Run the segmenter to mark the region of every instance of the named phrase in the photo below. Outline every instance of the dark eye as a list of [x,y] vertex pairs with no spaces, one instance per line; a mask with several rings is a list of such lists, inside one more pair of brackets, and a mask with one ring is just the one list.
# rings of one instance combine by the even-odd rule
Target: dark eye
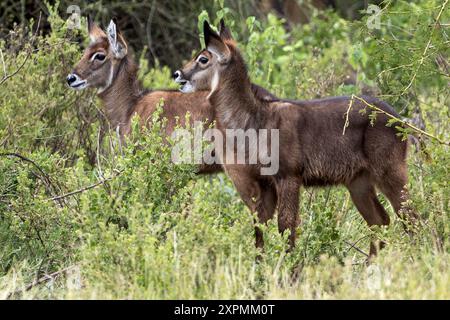
[[97,53],[94,58],[95,59],[101,61],[103,61],[104,60],[106,56],[104,54],[98,53]]
[[203,56],[201,57],[200,57],[198,61],[202,64],[205,64],[209,61],[208,58],[207,58]]

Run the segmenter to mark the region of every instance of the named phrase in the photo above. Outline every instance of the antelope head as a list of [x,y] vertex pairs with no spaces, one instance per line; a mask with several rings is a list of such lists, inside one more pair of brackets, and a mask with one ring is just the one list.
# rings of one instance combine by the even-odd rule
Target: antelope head
[[232,48],[235,48],[235,44],[232,38],[229,29],[225,26],[223,18],[220,23],[220,33],[218,34],[212,30],[208,22],[204,21],[204,36],[206,48],[194,56],[194,58],[173,74],[174,80],[181,85],[180,91],[184,93],[205,90],[213,92],[218,85],[220,75],[228,66],[232,57]]
[[115,22],[111,20],[106,32],[105,32],[88,18],[88,29],[90,40],[90,44],[86,49],[81,59],[76,65],[71,73],[67,77],[67,82],[70,87],[74,89],[79,90],[91,87],[100,89],[99,93],[103,92],[114,82],[120,62],[127,56],[127,45],[124,39],[118,30]]

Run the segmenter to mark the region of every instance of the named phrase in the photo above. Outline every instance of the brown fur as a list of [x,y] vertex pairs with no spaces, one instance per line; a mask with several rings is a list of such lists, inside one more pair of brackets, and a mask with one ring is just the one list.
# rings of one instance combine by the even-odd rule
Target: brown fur
[[[106,86],[112,67],[114,72],[112,81],[106,89],[98,94],[103,103],[106,115],[112,129],[118,128],[121,136],[128,135],[130,131],[130,124],[133,114],[138,114],[142,125],[147,125],[149,118],[155,110],[162,99],[164,99],[162,117],[167,119],[166,134],[170,135],[177,124],[177,117],[184,126],[185,116],[189,111],[191,121],[203,121],[208,127],[214,118],[213,110],[206,98],[208,92],[202,91],[186,95],[176,90],[161,90],[145,92],[142,89],[137,77],[138,68],[128,55],[121,59],[116,59],[111,51],[109,42],[106,33],[90,20],[89,29],[91,43],[74,69],[73,73],[88,81],[91,87],[101,88]],[[201,164],[198,173],[212,173],[222,171],[221,166],[216,164],[211,165]],[[268,91],[256,85],[252,85],[255,94],[264,99],[276,99]],[[105,62],[91,61],[91,57],[98,52],[106,54]],[[127,47],[124,38],[118,33],[118,39],[126,50]]]
[[[369,225],[389,225],[389,217],[377,198],[375,188],[384,193],[398,214],[406,213],[412,221],[416,217],[412,210],[402,210],[402,204],[408,197],[405,187],[407,183],[407,142],[396,136],[396,129],[386,126],[388,117],[379,113],[373,127],[367,115],[359,112],[365,107],[362,102],[355,100],[349,114],[349,123],[344,136],[342,133],[350,101],[350,97],[337,97],[306,101],[279,100],[273,101],[263,101],[252,92],[244,60],[234,42],[222,39],[205,24],[205,37],[208,51],[216,52],[220,58],[209,65],[208,72],[203,72],[201,80],[191,60],[181,71],[186,81],[196,76],[199,83],[207,83],[212,90],[209,96],[209,100],[215,110],[216,127],[223,131],[231,128],[250,129],[279,129],[280,161],[280,171],[273,176],[266,177],[263,185],[256,183],[262,178],[260,171],[261,165],[246,165],[224,164],[225,169],[246,204],[253,212],[257,212],[262,223],[268,220],[273,214],[274,203],[269,199],[278,199],[278,223],[280,232],[290,229],[290,245],[294,247],[296,236],[296,228],[299,223],[299,187],[307,186],[343,185],[347,187],[355,206]],[[386,103],[371,97],[363,97],[366,101],[396,116],[395,111]],[[275,186],[277,197],[268,199],[264,192],[266,184]],[[217,86],[212,89],[214,73],[218,73],[219,79]],[[257,244],[262,245],[262,232],[256,231]],[[371,245],[371,254],[375,253],[374,246]]]

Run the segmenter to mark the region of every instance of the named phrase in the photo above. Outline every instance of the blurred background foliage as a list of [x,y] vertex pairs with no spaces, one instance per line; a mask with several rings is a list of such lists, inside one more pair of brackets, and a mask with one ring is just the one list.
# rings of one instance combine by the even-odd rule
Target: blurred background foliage
[[[310,1],[282,0],[251,0],[247,1],[231,0],[210,1],[206,0],[184,1],[159,1],[155,0],[139,1],[100,1],[60,0],[58,8],[58,13],[63,19],[67,19],[72,11],[69,6],[77,5],[80,9],[80,15],[85,16],[90,15],[99,23],[106,27],[112,17],[116,17],[120,28],[133,48],[140,51],[145,45],[148,49],[146,56],[152,65],[157,61],[174,68],[180,64],[185,57],[185,52],[190,52],[195,49],[198,43],[196,30],[198,13],[202,11],[213,12],[225,7],[229,9],[228,12],[241,27],[247,16],[254,16],[260,19],[264,19],[270,11],[280,18],[285,18],[287,27],[309,22],[311,16],[317,12],[322,12],[322,17],[328,9],[335,9],[342,17],[353,19],[360,16],[360,11],[365,8],[367,1],[337,0],[314,0]],[[25,0],[5,0],[0,3],[0,36],[4,37],[15,24],[28,24],[32,19],[36,21],[40,13],[44,13],[40,29],[44,33],[51,32],[50,24],[47,18],[49,12],[47,4],[53,5],[55,1]],[[381,0],[370,2],[381,4]]]
[[[411,200],[424,219],[424,224],[416,238],[410,239],[390,209],[393,225],[388,229],[368,229],[343,188],[307,189],[302,192],[300,213],[302,220],[297,248],[285,255],[286,239],[279,235],[275,220],[264,226],[266,245],[262,260],[257,264],[253,236],[253,219],[225,175],[193,177],[191,166],[176,166],[169,161],[170,148],[161,143],[164,121],[155,117],[151,128],[131,135],[126,146],[121,146],[115,133],[107,130],[108,124],[94,90],[76,92],[67,88],[65,78],[80,57],[86,43],[86,14],[92,14],[104,27],[115,15],[140,66],[139,76],[145,88],[176,88],[169,75],[200,48],[199,34],[202,21],[207,18],[216,25],[224,16],[245,56],[252,80],[281,97],[300,99],[368,93],[389,101],[400,114],[442,141],[449,141],[449,49],[448,24],[450,17],[447,0],[379,1],[381,12],[379,28],[371,28],[371,15],[364,13],[369,1],[180,1],[80,2],[82,29],[67,29],[67,2],[7,1],[0,4],[0,298],[363,298],[449,298],[449,198],[448,146],[434,139],[423,139],[426,148],[411,147],[409,160]],[[372,237],[383,238],[388,244],[371,269],[366,267],[364,253]],[[83,190],[71,196],[57,197],[77,190]]]

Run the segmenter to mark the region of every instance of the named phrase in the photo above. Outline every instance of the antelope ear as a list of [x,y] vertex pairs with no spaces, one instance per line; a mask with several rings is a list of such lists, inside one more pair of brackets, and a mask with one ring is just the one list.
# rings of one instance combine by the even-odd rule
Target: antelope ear
[[114,20],[111,20],[108,26],[107,31],[107,38],[113,54],[115,58],[120,59],[124,58],[126,56],[127,52],[127,46],[125,41],[121,34],[117,32],[117,29],[116,24]]
[[98,40],[99,38],[106,37],[106,35],[102,29],[95,23],[90,15],[88,17],[88,31],[91,43],[92,43]]
[[220,37],[224,40],[233,40],[233,38],[231,32],[226,26],[223,18],[222,20],[221,18],[220,23],[220,29],[219,33]]
[[219,35],[214,31],[211,28],[208,22],[204,20],[204,29],[203,27],[205,41],[206,49],[217,56],[219,63],[226,63],[229,61],[231,54],[230,50]]

